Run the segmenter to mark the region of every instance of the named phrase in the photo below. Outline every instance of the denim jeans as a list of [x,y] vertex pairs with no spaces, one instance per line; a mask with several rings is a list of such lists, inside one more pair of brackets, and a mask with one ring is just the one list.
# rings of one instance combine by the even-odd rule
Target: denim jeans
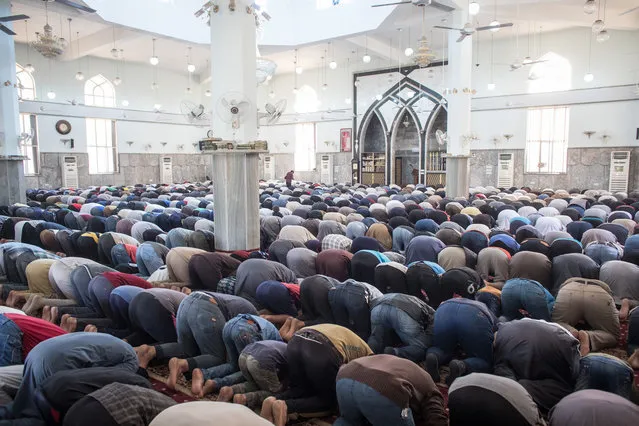
[[500,297],[494,294],[487,292],[478,292],[475,297],[475,300],[485,304],[489,310],[494,314],[497,319],[502,315],[501,301]]
[[334,424],[334,426],[365,426],[369,425],[376,426],[414,426],[415,422],[410,407],[401,407],[378,392],[374,389],[365,384],[349,379],[345,378],[337,381],[336,386],[339,409],[341,415]]
[[228,321],[223,330],[223,339],[226,350],[227,358],[227,363],[203,370],[204,379],[215,379],[216,383],[218,387],[234,385],[243,381],[243,376],[239,368],[238,362],[240,354],[245,347],[252,343],[262,340],[262,335],[258,326],[250,320],[241,315]]
[[283,390],[283,386],[279,379],[277,371],[271,369],[263,368],[257,360],[252,356],[245,353],[241,353],[238,361],[241,372],[245,381],[232,386],[234,394],[244,394],[249,408],[254,409],[260,407],[265,398]]
[[367,298],[367,290],[364,286],[351,283],[347,283],[338,286],[332,289],[328,292],[328,299],[336,324],[347,328],[354,332],[361,338],[366,341],[369,337],[371,330],[371,316],[369,304],[370,302]]
[[206,368],[222,364],[226,361],[226,356],[222,334],[226,322],[223,314],[214,299],[204,293],[195,293],[191,294],[180,303],[176,317],[177,343],[168,343],[156,346],[157,358],[186,357],[191,370],[195,368]]
[[19,327],[10,319],[4,316],[0,316],[0,367],[23,364],[22,353],[22,333]]
[[622,361],[618,359],[602,354],[590,354],[580,359],[580,370],[575,389],[577,391],[587,389],[596,389],[616,394],[630,400],[634,378],[634,373],[631,367]]
[[127,264],[132,262],[132,261],[124,245],[125,244],[116,244],[111,250],[111,256],[114,267],[121,264]]
[[458,344],[467,356],[463,361],[466,366],[467,373],[477,372],[482,373],[491,373],[493,366],[494,323],[491,318],[474,304],[480,304],[481,302],[452,299],[441,304],[435,314],[434,337],[434,345],[428,349],[428,354],[433,353],[437,356],[439,364],[445,365],[449,363],[455,354]]
[[516,319],[520,319],[524,316],[518,311],[521,309],[527,311],[532,319],[541,319],[550,322],[552,309],[554,302],[554,298],[542,285],[535,281],[517,278],[508,280],[502,289],[501,299],[503,315],[508,321]]
[[628,320],[628,336],[627,338],[628,352],[629,357],[635,350],[639,349],[639,307],[633,309],[630,313]]
[[394,306],[387,304],[379,304],[372,309],[371,314],[371,325],[372,329],[368,344],[373,351],[377,354],[384,353],[385,348],[392,345],[392,335],[394,332],[405,346],[394,349],[395,355],[416,362],[422,362],[425,358],[427,348],[432,344],[432,335],[427,334],[424,323],[422,324],[415,320],[405,312]]
[[139,271],[142,276],[150,276],[158,269],[165,264],[164,260],[158,254],[155,249],[153,244],[142,243],[138,248],[136,255],[136,261]]

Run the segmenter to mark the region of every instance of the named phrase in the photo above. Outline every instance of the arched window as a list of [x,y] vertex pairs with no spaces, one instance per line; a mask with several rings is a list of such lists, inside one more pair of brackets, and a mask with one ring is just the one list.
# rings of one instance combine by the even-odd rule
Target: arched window
[[565,58],[552,52],[549,52],[539,58],[539,61],[544,61],[535,64],[531,66],[528,78],[529,82],[529,93],[538,93],[571,90],[572,67],[569,61]]
[[98,74],[87,81],[85,85],[85,104],[89,106],[112,107],[116,107],[115,89],[112,83],[102,75]]
[[18,90],[18,96],[20,100],[35,100],[36,91],[35,86],[35,81],[32,75],[27,71],[20,65],[16,63],[16,74],[18,85],[17,92]]

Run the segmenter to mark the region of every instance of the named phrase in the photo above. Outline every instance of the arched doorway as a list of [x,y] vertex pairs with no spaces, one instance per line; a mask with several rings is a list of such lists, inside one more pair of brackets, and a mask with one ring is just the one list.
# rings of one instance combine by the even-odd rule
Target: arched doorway
[[364,127],[361,145],[361,182],[368,185],[377,184],[382,185],[386,183],[386,157],[387,133],[384,125],[377,114],[373,112]]
[[415,184],[419,183],[419,160],[420,142],[421,142],[419,125],[410,109],[405,108],[399,113],[397,121],[395,121],[392,136],[392,151],[393,177],[392,182],[402,187],[408,184]]

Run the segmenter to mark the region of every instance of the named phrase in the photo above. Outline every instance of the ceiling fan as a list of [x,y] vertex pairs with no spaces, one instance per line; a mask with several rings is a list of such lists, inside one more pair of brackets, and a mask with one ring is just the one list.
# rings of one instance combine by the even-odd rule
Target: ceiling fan
[[512,64],[508,65],[510,66],[510,71],[514,71],[523,68],[524,66],[535,65],[533,64],[548,62],[548,60],[533,60],[528,56],[527,56],[523,59],[524,60],[520,62],[516,59]]
[[639,10],[639,6],[637,6],[635,7],[630,9],[625,11],[625,12],[620,13],[619,16],[623,16],[627,14],[629,14],[635,11]]
[[456,10],[454,8],[443,4],[438,2],[434,0],[405,0],[403,1],[395,2],[391,3],[381,4],[372,5],[372,7],[380,7],[396,5],[407,4],[411,4],[417,6],[430,6],[437,9],[447,12],[452,12],[450,11]]
[[5,17],[0,17],[0,30],[9,35],[14,36],[17,34],[1,23],[5,22],[9,22],[29,19],[29,16],[27,16],[22,14],[20,15],[7,16]]
[[475,27],[470,23],[466,23],[462,29],[443,26],[435,26],[432,28],[447,29],[445,30],[460,31],[460,36],[457,40],[457,42],[461,42],[467,37],[472,35],[476,32],[481,31],[492,30],[501,28],[512,27],[514,23],[507,23],[496,25],[491,25],[480,27]]
[[82,4],[76,3],[72,1],[68,0],[44,0],[42,1],[49,2],[53,2],[68,6],[89,13],[94,13],[97,11],[96,10]]

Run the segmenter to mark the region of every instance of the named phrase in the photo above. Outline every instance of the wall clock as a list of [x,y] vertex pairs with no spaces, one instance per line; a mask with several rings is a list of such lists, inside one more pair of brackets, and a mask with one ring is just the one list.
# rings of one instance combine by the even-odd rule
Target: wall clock
[[55,127],[57,132],[62,135],[66,135],[70,133],[72,128],[71,124],[68,121],[64,120],[60,120],[56,123]]

